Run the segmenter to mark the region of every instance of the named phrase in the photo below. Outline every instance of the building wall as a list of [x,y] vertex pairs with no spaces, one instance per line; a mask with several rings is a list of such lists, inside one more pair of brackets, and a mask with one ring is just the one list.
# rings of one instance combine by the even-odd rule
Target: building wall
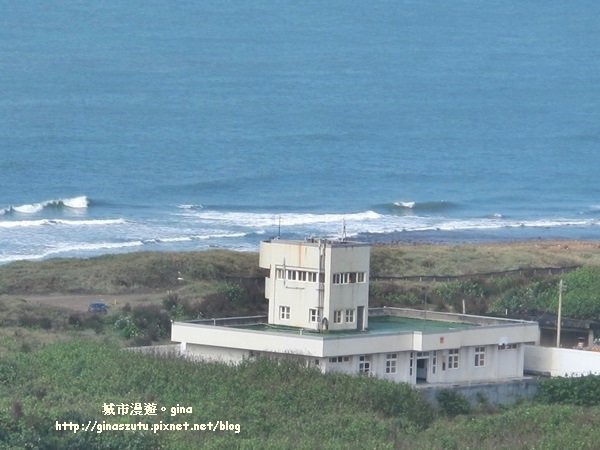
[[[418,331],[386,334],[359,334],[335,337],[327,334],[302,334],[302,328],[296,333],[252,330],[218,326],[175,322],[172,327],[172,341],[218,348],[212,353],[236,357],[237,353],[228,349],[285,355],[295,355],[306,360],[317,359],[325,361],[320,370],[358,374],[361,356],[367,356],[371,373],[378,377],[415,384],[420,380],[430,383],[455,383],[467,381],[480,381],[520,377],[523,373],[523,342],[536,342],[538,334],[537,323],[507,323],[501,326],[477,327],[453,330],[440,333],[424,334]],[[388,354],[396,354],[395,373],[386,373],[386,362]],[[331,359],[340,357],[341,361],[333,363]],[[475,365],[477,353],[479,358],[480,366]],[[515,342],[513,335],[524,340]]]
[[311,329],[327,328],[331,330],[356,329],[358,324],[366,328],[368,321],[368,302],[370,249],[368,245],[325,241],[284,241],[274,240],[260,243],[260,266],[269,270],[269,275],[265,281],[265,294],[269,301],[268,323]]
[[250,357],[251,356],[251,352],[247,350],[203,345],[195,344],[188,344],[185,346],[184,355],[189,358],[202,361],[217,362],[236,364]]
[[[269,323],[308,328],[317,328],[318,323],[310,323],[309,309],[319,307],[319,271],[324,269],[324,262],[320,257],[321,250],[318,244],[299,241],[274,241],[261,241],[259,263],[260,267],[269,269],[269,275],[265,280],[265,294],[269,302],[269,312],[268,319]],[[317,279],[313,281],[294,279],[308,272],[317,274]],[[289,308],[282,318],[282,308]],[[294,277],[287,277],[291,271]],[[277,275],[283,273],[283,277]]]
[[[521,377],[523,373],[522,356],[522,346],[518,345],[514,348],[502,348],[497,345],[477,345],[458,348],[458,362],[454,359],[456,355],[451,355],[449,350],[439,350],[435,352],[437,358],[436,373],[432,373],[432,367],[433,351],[429,352],[430,357],[427,382],[434,383],[458,383],[468,381],[474,382]],[[480,355],[477,359],[476,354]]]
[[545,347],[526,345],[524,355],[524,369],[529,372],[541,374],[548,374],[551,376],[580,376],[590,374],[600,374],[600,352],[596,352],[581,350],[558,348]]
[[[333,330],[355,329],[362,323],[361,329],[367,328],[368,324],[369,269],[370,265],[370,247],[362,245],[353,246],[333,246],[327,254],[326,252],[325,303],[324,315],[329,319],[329,328]],[[340,311],[342,318],[341,323],[335,323],[335,311]],[[347,310],[353,310],[353,320],[347,320]],[[335,282],[341,278],[349,278],[348,282]],[[362,307],[362,314],[359,318],[359,307]],[[352,277],[356,277],[353,282]]]
[[[497,346],[485,346],[485,363],[480,366],[475,366],[475,348],[463,348],[459,349],[458,367],[448,367],[448,352],[444,351],[417,352],[411,351],[394,351],[383,353],[367,353],[359,355],[345,355],[327,358],[318,358],[320,370],[324,373],[343,373],[351,375],[366,375],[389,380],[395,382],[405,382],[413,385],[420,384],[453,384],[468,382],[486,382],[523,377],[522,348],[499,350]],[[307,364],[311,363],[315,358],[306,358]],[[368,373],[365,369],[365,363],[368,363]]]

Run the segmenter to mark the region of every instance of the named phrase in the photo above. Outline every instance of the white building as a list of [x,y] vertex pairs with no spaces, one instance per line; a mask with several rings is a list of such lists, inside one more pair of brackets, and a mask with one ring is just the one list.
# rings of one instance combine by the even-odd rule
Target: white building
[[539,342],[539,325],[534,322],[394,308],[368,308],[370,250],[369,245],[344,241],[317,240],[297,241],[272,240],[261,243],[259,265],[269,271],[264,291],[269,302],[268,316],[215,319],[172,323],[172,340],[180,343],[181,353],[191,358],[236,362],[262,355],[299,359],[326,372],[339,372],[370,375],[406,383],[452,383],[514,379],[523,376],[523,344]]

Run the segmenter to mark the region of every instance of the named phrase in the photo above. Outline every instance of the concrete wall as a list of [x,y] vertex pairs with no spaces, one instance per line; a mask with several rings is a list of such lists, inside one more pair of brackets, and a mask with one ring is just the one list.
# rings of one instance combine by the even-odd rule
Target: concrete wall
[[223,362],[224,363],[237,364],[250,357],[250,351],[245,350],[224,348],[194,344],[187,344],[185,347],[185,356],[190,359],[205,361]]
[[600,352],[594,352],[582,350],[568,349],[525,345],[524,368],[526,372],[555,376],[580,376],[590,374],[600,374]]
[[[362,305],[363,309],[362,323],[364,328],[368,327],[369,270],[370,266],[370,246],[350,244],[348,245],[334,245],[327,249],[325,265],[326,269],[325,278],[325,303],[324,316],[328,318],[331,330],[342,329],[356,329],[359,322],[357,308]],[[333,275],[345,272],[364,273],[364,281],[359,283],[333,284]],[[354,322],[346,322],[344,316],[342,323],[334,324],[334,310],[340,310],[344,311],[347,309],[354,309]]]
[[[268,323],[279,324],[290,326],[316,329],[318,325],[309,321],[309,308],[319,308],[319,283],[315,281],[311,282],[278,278],[276,274],[277,268],[284,271],[292,270],[296,271],[300,270],[318,272],[324,269],[320,254],[321,249],[318,243],[306,243],[302,241],[284,241],[276,240],[261,242],[260,246],[259,267],[269,269],[269,275],[265,280],[265,295],[269,302]],[[290,307],[290,319],[281,319],[280,314],[280,307]]]
[[484,383],[466,384],[447,386],[439,386],[423,385],[418,387],[424,398],[433,405],[437,406],[436,395],[438,391],[445,389],[450,389],[465,397],[472,406],[477,406],[482,400],[490,404],[499,405],[511,404],[526,399],[532,399],[537,391],[539,379],[534,378],[524,379],[493,383]]
[[146,346],[140,347],[128,347],[124,350],[140,353],[147,354],[158,356],[180,356],[180,344],[169,344],[167,345]]
[[318,336],[301,335],[301,329],[298,334],[255,331],[225,327],[193,324],[182,322],[173,322],[171,332],[171,341],[183,343],[217,347],[224,349],[230,349],[233,353],[237,350],[267,352],[287,354],[301,354],[306,356],[323,357],[323,339]]
[[[336,242],[324,240],[295,241],[274,240],[261,242],[259,266],[270,270],[265,282],[265,295],[269,301],[269,323],[312,329],[320,329],[322,319],[326,317],[329,330],[355,329],[359,321],[357,315],[359,306],[363,307],[362,323],[366,328],[368,319],[368,305],[370,250],[369,245],[346,242]],[[363,274],[362,282],[339,284],[333,284],[333,274],[347,272]],[[277,277],[278,269],[287,275],[287,271],[309,272],[313,275],[321,273],[315,278]],[[341,323],[335,323],[334,311],[344,311],[348,309],[354,310],[354,321],[346,321],[343,313]],[[309,309],[316,309],[319,313],[319,322],[310,321]],[[290,311],[289,318],[286,313],[282,319],[280,312],[281,307]]]

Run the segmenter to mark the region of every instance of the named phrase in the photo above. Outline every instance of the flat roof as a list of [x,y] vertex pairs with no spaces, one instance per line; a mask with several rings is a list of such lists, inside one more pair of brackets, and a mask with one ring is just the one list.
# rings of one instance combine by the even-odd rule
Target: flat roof
[[364,242],[352,241],[343,239],[311,238],[307,238],[303,240],[299,239],[294,239],[288,240],[275,237],[270,239],[263,240],[262,242],[271,244],[298,245],[313,246],[317,246],[321,244],[332,247],[349,247],[360,246],[367,247],[371,244]]
[[291,334],[313,335],[325,338],[329,337],[334,338],[346,336],[393,334],[418,331],[424,333],[436,333],[460,330],[477,327],[480,325],[474,323],[454,322],[413,318],[394,316],[377,316],[369,318],[367,331],[349,330],[343,330],[319,332],[315,330],[274,324],[262,323],[244,324],[231,326],[231,328],[269,332],[279,332]]

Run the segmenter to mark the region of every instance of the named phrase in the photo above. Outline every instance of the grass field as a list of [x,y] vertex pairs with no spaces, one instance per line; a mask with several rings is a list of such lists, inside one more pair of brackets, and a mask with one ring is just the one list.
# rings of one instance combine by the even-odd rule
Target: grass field
[[[167,343],[171,319],[221,316],[263,311],[266,305],[257,254],[213,251],[195,253],[141,253],[97,258],[18,262],[0,267],[0,448],[176,448],[597,449],[600,405],[527,402],[502,409],[487,404],[456,416],[433,410],[410,387],[359,377],[328,375],[291,365],[263,361],[235,368],[217,364],[195,364],[177,359],[158,359],[120,349],[133,344]],[[469,312],[486,312],[497,308],[552,308],[558,277],[567,278],[565,304],[584,304],[578,298],[590,299],[582,313],[600,315],[600,245],[591,242],[556,242],[447,246],[444,244],[373,247],[371,277],[422,275],[462,275],[533,267],[584,267],[562,274],[476,276],[447,281],[384,280],[371,282],[371,303],[455,311],[465,298]],[[178,404],[194,412],[143,418],[147,424],[227,420],[240,425],[240,433],[141,432],[68,433],[55,431],[56,421],[129,423],[132,417],[107,417],[102,414],[103,403],[155,403],[168,409]],[[109,314],[99,315],[85,312],[88,304],[98,298],[109,304]]]

